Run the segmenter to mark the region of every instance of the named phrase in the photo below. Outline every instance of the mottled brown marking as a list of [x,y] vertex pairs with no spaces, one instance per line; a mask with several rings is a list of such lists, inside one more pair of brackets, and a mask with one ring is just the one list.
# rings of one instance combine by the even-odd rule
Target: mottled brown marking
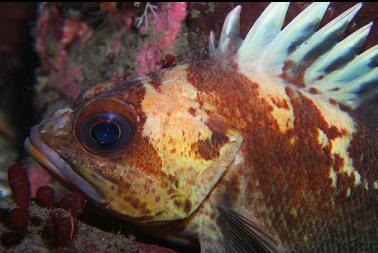
[[310,93],[313,94],[320,94],[319,90],[313,87],[312,86],[309,90]]
[[285,99],[281,99],[273,97],[271,97],[271,101],[278,107],[283,109],[287,109],[288,111],[289,107],[287,101]]
[[334,99],[330,98],[329,101],[332,105],[337,105],[337,101]]
[[132,206],[136,209],[139,209],[141,207],[141,203],[138,199],[134,198],[130,198],[129,202],[131,205]]
[[[282,70],[281,78],[285,79],[286,80],[292,84],[300,88],[304,88],[306,86],[304,81],[304,77],[305,71],[307,67],[302,64],[303,65],[297,65],[291,60],[289,60],[285,62],[283,67]],[[291,73],[295,73],[294,75]]]
[[196,109],[192,107],[190,107],[188,111],[192,116],[195,116],[196,114]]
[[161,83],[162,85],[161,75],[160,75],[156,73],[150,75],[151,80],[149,82],[152,87],[158,92],[161,92]]
[[144,170],[153,175],[161,175],[162,171],[161,172],[162,163],[161,159],[157,152],[149,141],[148,137],[144,137],[138,136],[136,139],[125,151],[124,159],[127,160],[131,167],[138,168]]
[[[188,81],[199,90],[198,100],[211,104],[215,109],[209,113],[218,114],[229,127],[236,129],[243,134],[244,142],[242,149],[245,155],[245,164],[237,169],[241,180],[247,179],[247,192],[240,193],[247,199],[245,207],[254,211],[253,216],[269,219],[272,225],[266,224],[268,232],[274,232],[291,250],[301,252],[328,252],[335,248],[344,251],[359,248],[350,241],[361,242],[367,241],[374,242],[377,236],[368,231],[376,231],[377,221],[377,210],[374,206],[374,193],[369,194],[360,187],[353,188],[354,179],[343,173],[337,178],[336,187],[332,187],[329,172],[330,166],[340,166],[331,153],[329,146],[321,147],[317,140],[319,128],[325,133],[329,139],[345,135],[346,131],[340,131],[328,125],[321,112],[312,101],[296,90],[287,88],[286,92],[290,99],[294,113],[294,128],[282,134],[277,127],[277,123],[271,113],[271,108],[264,100],[259,98],[257,85],[238,73],[236,69],[209,61],[204,61],[191,64],[188,70]],[[293,80],[298,87],[304,87],[300,73]],[[254,205],[267,208],[270,212],[257,212]],[[228,180],[221,180],[217,187],[227,188]],[[377,149],[372,148],[376,153],[369,158],[377,165]],[[351,224],[361,232],[349,233]],[[254,198],[256,191],[264,196],[258,199]],[[348,186],[351,190],[351,197],[346,197]],[[331,250],[324,249],[324,245],[332,245]],[[292,67],[288,61],[286,68]],[[362,228],[353,224],[362,224]],[[354,156],[359,154],[353,150]]]
[[185,213],[189,213],[192,207],[192,203],[188,200],[187,199],[184,203],[184,205],[183,209]]
[[226,135],[227,131],[229,127],[228,126],[222,119],[219,115],[215,114],[210,114],[209,117],[208,121],[206,123],[210,129],[214,132],[220,133]]
[[349,146],[348,151],[353,160],[353,165],[361,174],[362,178],[366,178],[370,184],[371,191],[375,191],[372,187],[372,183],[378,179],[378,164],[377,160],[378,154],[378,129],[370,128],[360,126],[357,132],[353,134],[351,145]]
[[337,154],[335,154],[334,157],[334,170],[337,172],[341,172],[341,168],[344,166],[345,162],[345,160]]
[[221,147],[228,141],[228,137],[222,133],[212,132],[212,135],[210,139],[202,140],[197,141],[196,143],[192,144],[191,148],[192,148],[193,152],[201,158],[206,160],[210,160],[219,157]]
[[240,194],[242,194],[240,191],[240,183],[241,185],[240,176],[237,174],[236,174],[228,181],[224,182],[225,187],[225,191],[223,195],[222,194],[222,199],[219,201],[222,203],[222,207],[230,208],[234,207],[236,199],[237,199]]

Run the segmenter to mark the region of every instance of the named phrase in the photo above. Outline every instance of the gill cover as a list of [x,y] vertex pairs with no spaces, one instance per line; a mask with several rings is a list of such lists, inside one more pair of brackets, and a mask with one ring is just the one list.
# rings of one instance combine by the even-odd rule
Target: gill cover
[[136,133],[134,139],[130,144],[130,149],[125,151],[124,157],[128,164],[114,174],[122,175],[124,182],[128,182],[127,187],[123,187],[118,195],[110,204],[111,209],[142,222],[166,221],[180,219],[187,217],[202,203],[233,161],[241,145],[243,139],[240,133],[233,129],[227,127],[225,123],[214,115],[210,115],[204,108],[210,105],[200,105],[197,96],[197,90],[187,81],[187,65],[182,65],[162,72],[149,78],[141,79],[144,94],[139,110],[143,112],[145,121],[136,127]]

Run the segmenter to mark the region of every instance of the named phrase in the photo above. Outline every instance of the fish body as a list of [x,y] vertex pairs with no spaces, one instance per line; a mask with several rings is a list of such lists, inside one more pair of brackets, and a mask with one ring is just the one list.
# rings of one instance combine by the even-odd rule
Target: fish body
[[378,130],[372,126],[375,118],[363,117],[357,113],[377,95],[377,46],[359,54],[359,49],[369,32],[370,24],[341,41],[339,36],[362,5],[356,5],[325,26],[316,30],[329,4],[325,3],[313,3],[282,30],[282,25],[288,7],[287,3],[272,3],[262,14],[243,41],[238,34],[240,7],[236,7],[226,18],[218,46],[215,46],[214,35],[210,36],[210,59],[182,65],[130,81],[99,84],[83,93],[72,106],[60,110],[32,129],[30,138],[25,142],[29,152],[55,175],[84,192],[95,203],[163,238],[184,243],[199,240],[202,252],[376,252],[378,248],[377,182],[378,170]]

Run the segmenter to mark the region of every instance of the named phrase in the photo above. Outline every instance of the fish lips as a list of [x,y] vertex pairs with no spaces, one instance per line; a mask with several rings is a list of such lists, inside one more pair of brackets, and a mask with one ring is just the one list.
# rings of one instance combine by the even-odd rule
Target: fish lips
[[98,204],[107,204],[112,200],[106,197],[100,192],[92,185],[87,181],[79,174],[75,171],[72,168],[57,152],[50,147],[42,140],[39,129],[41,125],[35,125],[31,130],[30,137],[25,140],[25,147],[29,154],[37,161],[45,167],[52,173],[57,176],[68,184],[73,185],[78,188],[84,193],[91,199]]

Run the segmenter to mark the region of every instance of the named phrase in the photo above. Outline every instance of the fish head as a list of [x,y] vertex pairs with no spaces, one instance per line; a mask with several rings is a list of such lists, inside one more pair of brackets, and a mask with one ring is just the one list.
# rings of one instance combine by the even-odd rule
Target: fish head
[[26,141],[26,147],[33,157],[66,183],[72,185],[82,191],[95,203],[118,214],[135,223],[161,222],[181,219],[187,217],[196,210],[219,180],[234,159],[242,142],[242,137],[238,132],[228,127],[222,120],[213,113],[210,105],[197,102],[197,91],[186,78],[187,65],[183,65],[151,76],[123,83],[109,83],[97,85],[83,93],[71,106],[57,111],[32,129],[30,137]]

